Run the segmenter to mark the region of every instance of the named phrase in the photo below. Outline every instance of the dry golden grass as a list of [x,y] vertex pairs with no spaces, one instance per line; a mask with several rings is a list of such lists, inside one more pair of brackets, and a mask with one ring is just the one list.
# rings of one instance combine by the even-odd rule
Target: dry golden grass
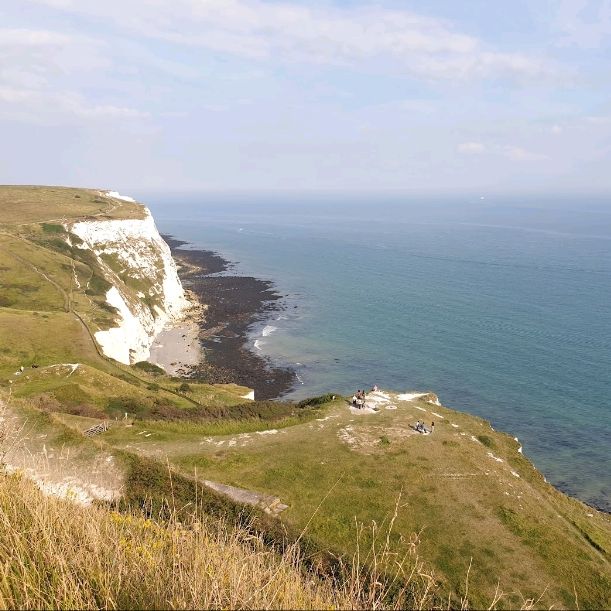
[[[379,553],[372,569],[357,564],[339,580],[323,579],[308,572],[294,545],[280,555],[265,546],[260,538],[221,522],[181,524],[174,520],[158,522],[134,515],[121,514],[101,507],[81,507],[70,502],[44,496],[28,481],[18,476],[1,476],[0,488],[0,608],[381,608],[389,605],[427,607],[432,603],[433,580],[423,572],[421,563],[410,553],[402,560]],[[383,585],[380,577],[393,561],[406,579]],[[420,590],[419,600],[413,600],[411,582]]]
[[[462,598],[444,597],[432,572],[418,556],[419,536],[414,534],[399,547],[390,544],[402,499],[397,499],[394,512],[389,521],[367,527],[355,523],[356,553],[347,561],[341,558],[331,571],[327,561],[324,574],[317,570],[322,566],[303,555],[300,538],[282,551],[269,547],[252,529],[207,517],[193,505],[192,515],[175,511],[173,517],[156,520],[145,517],[142,512],[124,513],[102,505],[85,507],[74,502],[43,495],[33,483],[19,473],[11,475],[3,472],[3,450],[8,450],[24,433],[8,423],[4,403],[0,400],[0,609],[11,608],[90,609],[147,608],[390,609],[469,608],[468,573]],[[504,595],[498,589],[489,609],[505,606]],[[539,601],[522,600],[522,609],[537,608]],[[172,503],[174,488],[172,479],[166,492]],[[366,547],[358,543],[370,540]]]
[[109,197],[99,190],[52,186],[0,185],[0,224],[21,224],[54,221],[60,222],[65,220],[89,216],[101,216],[105,214],[112,214],[113,218],[142,218],[143,212],[141,205]]

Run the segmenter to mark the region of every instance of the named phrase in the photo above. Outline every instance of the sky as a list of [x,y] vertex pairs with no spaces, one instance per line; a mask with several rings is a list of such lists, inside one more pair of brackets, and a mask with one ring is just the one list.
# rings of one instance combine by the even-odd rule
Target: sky
[[611,0],[30,0],[1,0],[0,9],[0,184],[58,184],[130,190],[295,190],[352,191],[596,193],[611,194]]

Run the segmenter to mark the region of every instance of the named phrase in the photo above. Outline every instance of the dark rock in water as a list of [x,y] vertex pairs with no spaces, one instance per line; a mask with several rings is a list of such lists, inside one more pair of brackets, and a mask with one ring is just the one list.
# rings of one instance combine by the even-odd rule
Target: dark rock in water
[[289,368],[276,367],[266,358],[248,348],[251,341],[248,332],[253,323],[262,323],[273,313],[283,309],[282,297],[275,290],[271,282],[251,277],[224,275],[212,275],[229,270],[231,265],[218,254],[210,251],[179,248],[185,243],[168,236],[163,236],[179,266],[179,276],[184,285],[196,294],[200,301],[207,306],[200,321],[200,341],[205,353],[205,361],[191,368],[188,377],[208,383],[234,383],[254,389],[257,399],[277,398],[292,388],[296,381],[295,372]]

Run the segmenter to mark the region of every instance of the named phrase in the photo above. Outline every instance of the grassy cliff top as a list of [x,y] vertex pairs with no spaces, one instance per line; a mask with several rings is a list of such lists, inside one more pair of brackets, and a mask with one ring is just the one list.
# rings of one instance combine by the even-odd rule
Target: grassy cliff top
[[58,222],[90,217],[127,219],[131,218],[138,219],[144,216],[143,207],[139,204],[107,196],[103,190],[73,188],[52,186],[13,186],[5,185],[0,187],[0,224],[10,225],[49,222],[53,221]]

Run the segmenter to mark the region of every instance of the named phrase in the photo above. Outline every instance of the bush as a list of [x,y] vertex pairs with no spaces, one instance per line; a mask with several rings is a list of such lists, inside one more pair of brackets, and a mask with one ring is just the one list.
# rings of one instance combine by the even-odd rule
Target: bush
[[98,274],[94,273],[89,281],[89,286],[86,291],[85,291],[87,295],[94,296],[105,296],[108,291],[113,286],[107,280]]
[[65,229],[62,225],[49,223],[42,223],[42,228],[44,233],[51,234],[65,233]]
[[179,386],[178,390],[182,393],[187,393],[191,392],[191,388],[189,384],[185,382],[184,382]]
[[489,436],[483,435],[478,435],[477,438],[483,445],[489,448],[494,448],[495,446],[494,441]]
[[131,397],[114,397],[108,399],[106,409],[110,412],[114,412],[120,414],[121,416],[125,413],[138,416],[148,412],[148,405]]
[[328,393],[327,394],[311,398],[304,399],[297,404],[297,407],[301,408],[308,407],[312,407],[322,405],[330,402],[335,399],[339,395]]
[[44,242],[46,246],[64,255],[71,256],[72,250],[69,244],[63,240],[59,238],[55,238]]
[[162,375],[166,372],[162,368],[154,364],[147,361],[140,361],[132,365],[135,367],[148,373],[155,375]]

